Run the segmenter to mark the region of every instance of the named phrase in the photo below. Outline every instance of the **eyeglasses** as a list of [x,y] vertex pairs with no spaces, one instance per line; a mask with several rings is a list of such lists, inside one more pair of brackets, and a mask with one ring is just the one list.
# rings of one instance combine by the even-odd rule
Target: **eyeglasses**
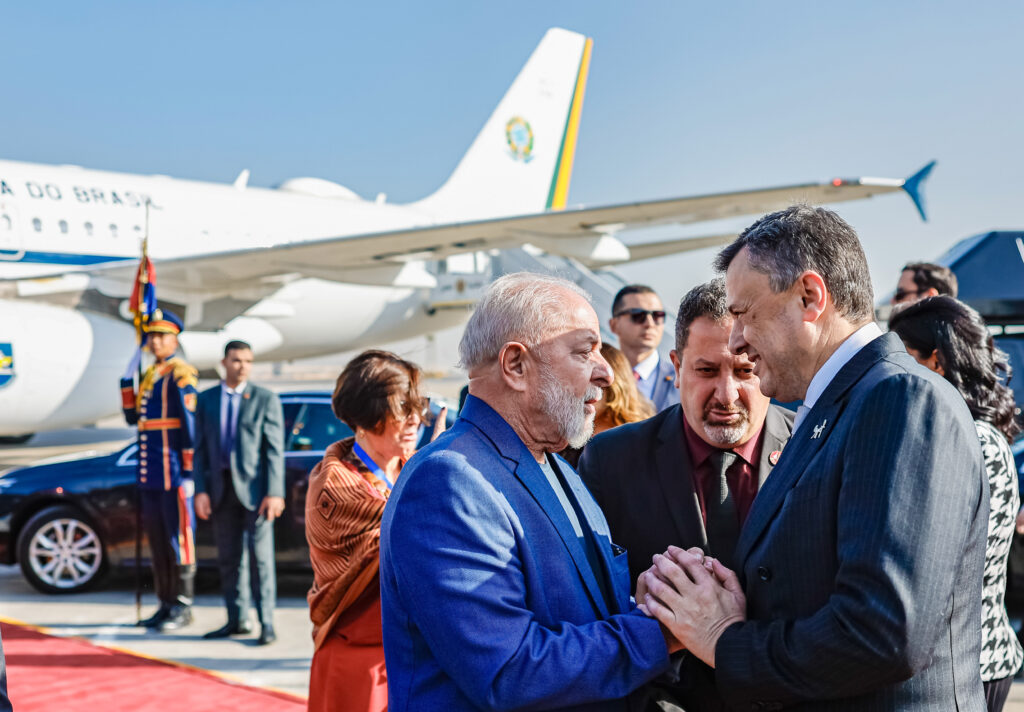
[[654,324],[663,324],[667,313],[663,310],[646,310],[638,308],[633,308],[629,309],[625,309],[612,316],[617,317],[628,315],[632,322],[639,325],[646,323],[648,316],[652,317]]
[[897,289],[894,294],[892,301],[895,302],[901,302],[909,297],[918,295],[922,290],[903,290]]

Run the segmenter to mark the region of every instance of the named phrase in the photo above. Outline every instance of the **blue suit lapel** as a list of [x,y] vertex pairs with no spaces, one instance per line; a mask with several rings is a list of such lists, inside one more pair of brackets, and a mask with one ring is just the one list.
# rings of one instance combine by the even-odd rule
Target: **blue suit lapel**
[[652,392],[652,397],[651,399],[657,410],[661,409],[666,406],[664,402],[669,396],[670,392],[675,391],[674,384],[675,371],[670,361],[659,355],[659,360],[655,375],[656,379]]
[[894,334],[886,334],[863,347],[854,357],[841,368],[785,447],[777,464],[760,489],[741,532],[736,551],[737,567],[741,573],[747,557],[782,505],[788,492],[796,485],[805,471],[805,467],[827,440],[845,406],[842,396],[880,359],[895,350],[903,350],[902,344]]
[[[473,396],[468,396],[460,416],[472,423],[488,437],[502,456],[509,461],[513,473],[535,500],[560,537],[574,563],[593,605],[603,618],[609,615],[607,604],[581,545],[560,501],[551,487],[538,464],[517,434],[499,414],[483,401]],[[580,524],[593,530],[590,522],[584,519]],[[575,496],[580,497],[571,484]],[[596,542],[598,549],[604,548]],[[573,478],[567,477],[567,481],[571,482]]]

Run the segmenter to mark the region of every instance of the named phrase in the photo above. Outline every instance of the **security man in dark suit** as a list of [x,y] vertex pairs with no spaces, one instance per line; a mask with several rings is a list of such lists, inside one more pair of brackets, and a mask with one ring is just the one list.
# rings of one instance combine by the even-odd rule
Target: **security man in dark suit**
[[[728,343],[733,320],[726,307],[724,280],[720,279],[693,288],[680,302],[676,320],[675,349],[670,353],[679,385],[678,402],[649,419],[608,430],[593,439],[582,452],[578,471],[607,517],[613,540],[627,549],[631,581],[650,568],[653,556],[674,545],[684,548],[697,547],[724,562],[732,562],[740,531],[759,489],[778,460],[792,429],[793,413],[774,405],[762,394],[750,360],[730,352]],[[693,658],[682,672],[678,684],[665,685],[661,680],[648,692],[656,698],[678,701],[690,712],[723,708],[709,668]]]
[[284,432],[282,407],[276,393],[247,382],[253,361],[252,347],[241,341],[231,341],[226,346],[222,364],[225,374],[224,382],[200,394],[197,418],[196,472],[196,512],[201,519],[212,519],[217,545],[222,588],[228,615],[226,625],[203,636],[209,640],[252,632],[248,617],[250,587],[261,627],[258,645],[270,644],[276,639],[273,622],[276,599],[276,585],[273,522],[284,510]]
[[139,449],[137,475],[143,524],[150,546],[155,589],[160,603],[157,612],[140,624],[161,631],[175,630],[192,622],[191,606],[194,596],[195,559],[192,467],[197,397],[197,371],[182,359],[174,356],[178,346],[177,336],[184,328],[177,315],[157,309],[146,326],[146,346],[156,359],[143,376],[136,394],[132,377],[121,379],[122,405],[128,425],[139,425]]

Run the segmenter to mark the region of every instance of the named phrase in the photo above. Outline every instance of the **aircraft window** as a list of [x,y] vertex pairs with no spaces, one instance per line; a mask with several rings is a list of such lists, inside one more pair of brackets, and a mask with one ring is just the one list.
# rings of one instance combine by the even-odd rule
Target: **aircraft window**
[[5,230],[12,230],[12,222],[10,216],[4,213],[0,218],[2,218],[2,224]]
[[84,226],[87,234],[88,236],[92,236],[93,234],[93,224],[90,222],[85,222]]
[[41,232],[42,226],[41,220],[38,218],[34,218],[32,222],[33,228],[36,232]]
[[110,232],[112,237],[116,238],[118,235],[118,228],[116,224],[111,223],[109,226]]
[[141,226],[137,225],[136,224],[133,228],[134,232],[138,234],[141,234],[142,230]]
[[66,220],[60,220],[58,224],[61,234],[68,234],[68,224]]

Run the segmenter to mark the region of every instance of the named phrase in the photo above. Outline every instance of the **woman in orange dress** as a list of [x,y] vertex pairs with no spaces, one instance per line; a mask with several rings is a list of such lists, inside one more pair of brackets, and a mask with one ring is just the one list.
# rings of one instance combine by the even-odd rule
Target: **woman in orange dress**
[[[306,531],[315,581],[308,595],[315,647],[311,670],[308,709],[312,712],[382,712],[387,709],[387,680],[382,642],[379,582],[379,538],[382,513],[391,489],[405,461],[414,453],[427,400],[420,393],[420,372],[417,366],[387,351],[365,351],[349,363],[338,378],[331,404],[337,417],[352,428],[356,435],[332,444],[311,473],[305,508]],[[438,419],[443,428],[444,411]]]

